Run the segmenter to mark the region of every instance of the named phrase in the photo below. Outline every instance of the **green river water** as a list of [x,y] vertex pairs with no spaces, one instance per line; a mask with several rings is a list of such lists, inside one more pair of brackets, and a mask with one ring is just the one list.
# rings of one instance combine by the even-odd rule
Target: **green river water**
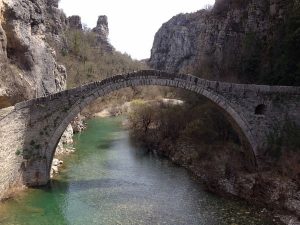
[[159,159],[133,147],[129,139],[128,132],[122,128],[120,118],[112,119],[93,119],[88,122],[88,129],[74,138],[76,151],[77,152],[67,157],[60,175],[56,177],[48,188],[38,189],[31,189],[14,199],[5,202],[0,205],[0,224],[11,225],[101,225],[153,225],[159,224],[178,225],[252,225],[266,225],[273,224],[272,219],[268,217],[257,208],[250,206],[243,202],[228,200],[206,192],[198,181],[184,169],[176,166],[164,159]]

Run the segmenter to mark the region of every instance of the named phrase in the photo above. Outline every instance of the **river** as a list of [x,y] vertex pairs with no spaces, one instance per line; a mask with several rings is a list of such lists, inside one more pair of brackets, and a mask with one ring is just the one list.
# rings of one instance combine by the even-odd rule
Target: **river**
[[0,205],[0,224],[19,225],[109,225],[154,225],[158,224],[179,225],[256,225],[268,225],[273,224],[272,219],[256,207],[251,206],[243,202],[230,200],[205,192],[203,186],[186,170],[173,164],[165,159],[159,159],[142,151],[131,145],[128,132],[121,127],[121,118],[93,119],[88,122],[88,129],[74,137],[76,152],[66,158],[60,175],[56,176],[49,187],[40,189],[29,189],[14,199],[8,200]]

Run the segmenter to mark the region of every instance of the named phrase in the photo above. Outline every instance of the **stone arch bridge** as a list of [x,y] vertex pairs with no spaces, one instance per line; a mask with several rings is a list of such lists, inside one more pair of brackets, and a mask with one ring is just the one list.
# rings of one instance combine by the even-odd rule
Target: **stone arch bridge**
[[299,123],[300,107],[300,87],[271,86],[225,83],[201,79],[191,75],[177,74],[171,74],[166,72],[151,70],[145,70],[122,75],[118,75],[99,81],[48,96],[19,103],[12,107],[0,110],[0,162],[6,162],[6,168],[0,168],[0,190],[11,187],[18,182],[30,186],[44,185],[48,183],[51,165],[56,147],[66,127],[83,108],[96,99],[109,93],[122,88],[147,85],[154,85],[181,88],[197,93],[205,97],[220,107],[239,131],[241,138],[247,142],[253,154],[253,159],[258,159],[266,143],[268,134],[276,124],[282,122],[288,117]]

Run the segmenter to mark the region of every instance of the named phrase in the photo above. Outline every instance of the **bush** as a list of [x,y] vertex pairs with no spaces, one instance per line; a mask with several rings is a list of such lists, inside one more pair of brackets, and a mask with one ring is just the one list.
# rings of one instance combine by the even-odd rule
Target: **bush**
[[106,50],[105,46],[97,41],[95,34],[89,30],[74,30],[70,29],[65,32],[67,47],[62,49],[57,46],[56,48],[58,55],[58,61],[66,66],[68,74],[67,83],[68,88],[75,87],[90,82],[103,79],[116,74],[131,72],[137,70],[145,69],[147,68],[146,64],[132,59],[129,55],[114,51],[110,52]]
[[274,127],[272,132],[269,133],[268,138],[268,147],[267,145],[268,152],[270,156],[276,159],[280,159],[280,158],[285,151],[287,152],[291,152],[300,153],[300,126],[293,122],[288,119],[287,119],[283,125],[278,124]]
[[129,114],[128,117],[131,122],[131,128],[135,130],[137,134],[142,135],[147,135],[149,129],[153,122],[154,122],[155,112],[151,106],[145,102],[141,100],[136,100],[132,102],[132,110]]
[[140,103],[133,107],[133,111],[129,116],[130,127],[133,135],[143,141],[147,140],[151,142],[161,143],[165,140],[169,140],[175,144],[180,139],[185,139],[188,143],[211,145],[222,143],[231,142],[240,143],[238,136],[225,116],[213,104],[208,102],[198,105],[184,104],[186,105],[169,105],[155,102],[157,103]]
[[[90,30],[86,29],[82,31],[80,30],[74,30],[70,29],[70,30],[65,31],[66,43],[67,43],[65,47],[55,46],[56,43],[50,40],[50,42],[58,54],[58,61],[62,64],[66,66],[68,76],[67,77],[67,88],[73,88],[94,81],[98,81],[117,74],[126,73],[148,68],[146,63],[134,60],[127,54],[123,54],[116,51],[108,51],[106,47],[101,43],[97,42],[95,34]],[[107,105],[111,106],[114,104],[121,104],[132,99],[133,98],[139,96],[151,96],[160,94],[160,89],[156,88],[152,89],[153,88],[128,88],[109,95],[102,99],[99,99],[92,103],[92,105],[87,107],[84,113],[88,116],[93,113],[96,113],[102,110]]]
[[[217,0],[213,9],[213,12],[216,16],[225,18],[229,9],[237,8],[244,11],[244,19],[238,23],[232,21],[227,25],[232,31],[237,33],[237,37],[235,40],[228,37],[227,44],[222,51],[223,56],[221,62],[215,53],[207,53],[198,56],[199,60],[188,67],[184,68],[187,72],[192,73],[206,79],[216,79],[230,82],[249,83],[276,85],[281,85],[300,86],[300,4],[298,0],[285,1],[286,4],[282,4],[282,16],[271,16],[267,18],[269,14],[270,2],[266,0],[261,1],[256,7],[265,14],[266,22],[270,25],[270,29],[267,31],[246,30],[244,24],[248,19],[248,11],[247,6],[250,1],[234,0]],[[232,48],[230,41],[234,40],[236,48]],[[238,46],[239,50],[235,50]]]

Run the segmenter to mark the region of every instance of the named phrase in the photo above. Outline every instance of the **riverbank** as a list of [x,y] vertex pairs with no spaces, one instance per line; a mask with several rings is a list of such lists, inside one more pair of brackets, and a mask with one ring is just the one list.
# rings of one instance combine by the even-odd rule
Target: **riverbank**
[[288,177],[282,176],[274,171],[264,171],[252,173],[245,171],[239,171],[232,168],[225,168],[221,161],[226,161],[223,156],[227,154],[227,158],[236,159],[231,150],[232,146],[221,147],[218,149],[211,149],[209,150],[214,151],[215,157],[211,158],[202,159],[198,157],[201,153],[200,146],[194,146],[187,143],[179,143],[181,144],[165,146],[154,150],[156,154],[166,157],[176,164],[185,167],[199,178],[209,192],[215,193],[221,196],[237,198],[245,200],[250,203],[261,207],[265,207],[271,211],[278,218],[285,224],[290,225],[299,225],[300,207],[300,192],[298,184]]
[[[253,156],[251,150],[244,145],[237,132],[232,126],[228,120],[220,110],[212,105],[208,102],[200,102],[179,106],[172,106],[157,104],[152,104],[145,103],[137,105],[129,116],[129,127],[132,139],[141,147],[160,156],[166,157],[174,163],[186,168],[196,175],[205,185],[207,190],[222,196],[237,198],[245,200],[251,204],[267,208],[271,211],[286,224],[290,224],[299,225],[300,211],[300,199],[299,164],[300,156],[298,152],[293,150],[283,150],[279,156],[276,144],[270,153],[277,153],[277,159],[270,155],[266,155],[261,160],[262,164],[258,170],[253,164]],[[279,136],[275,141],[282,140]]]
[[281,224],[267,214],[263,209],[249,205],[242,201],[234,201],[211,194],[203,190],[203,185],[184,168],[176,166],[168,160],[155,157],[139,148],[136,148],[130,140],[128,132],[122,128],[122,122],[120,118],[109,118],[105,119],[95,119],[89,120],[87,129],[74,137],[75,153],[66,157],[64,164],[59,175],[55,176],[49,187],[34,189],[29,189],[21,195],[0,205],[0,224],[29,225],[64,225],[68,224],[111,225],[119,224],[128,225],[169,224],[210,225],[226,225],[230,224],[249,225],[260,225]]
[[[253,204],[260,205],[261,208],[267,207],[276,210],[280,210],[283,204],[290,208],[291,210],[298,210],[297,201],[298,201],[297,192],[298,194],[295,184],[272,174],[265,173],[248,173],[245,171],[238,173],[236,172],[236,168],[226,168],[223,162],[234,159],[238,161],[238,155],[231,151],[237,146],[229,145],[221,148],[217,146],[214,148],[208,149],[213,153],[214,157],[209,156],[203,161],[199,160],[199,156],[203,157],[204,155],[200,153],[203,150],[207,151],[206,146],[199,147],[183,141],[179,142],[172,142],[167,140],[157,148],[150,149],[157,154],[166,157],[174,163],[179,165],[185,167],[197,176],[210,192],[217,193],[218,195],[237,198],[241,198]],[[299,225],[295,217],[283,215],[287,211],[275,211],[281,214],[276,217],[286,224],[293,225]],[[69,161],[69,158],[76,158],[77,153],[67,156],[65,161]],[[98,146],[106,146],[106,140],[102,140],[98,144]],[[60,160],[54,160],[54,166],[62,165],[61,164]],[[61,176],[59,174],[53,178],[55,180]],[[63,165],[62,171],[62,175],[66,169]],[[95,136],[100,135],[95,132]],[[224,156],[228,156],[225,161]],[[75,139],[75,145],[77,144]],[[117,166],[115,163],[113,166]]]
[[184,102],[182,100],[166,98],[159,98],[155,100],[148,100],[136,99],[131,101],[127,101],[123,103],[120,105],[113,105],[105,108],[101,110],[97,113],[91,114],[87,117],[89,118],[105,118],[114,117],[122,115],[125,115],[131,112],[132,112],[133,108],[136,104],[143,103],[165,104],[170,105],[182,105]]

